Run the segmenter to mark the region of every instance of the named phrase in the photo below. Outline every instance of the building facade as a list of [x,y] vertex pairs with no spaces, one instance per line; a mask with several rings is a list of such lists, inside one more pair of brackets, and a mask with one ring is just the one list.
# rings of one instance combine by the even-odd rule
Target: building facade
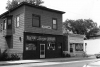
[[98,54],[100,51],[100,29],[94,36],[90,36],[89,39],[85,40],[84,39],[84,43],[85,49],[84,47],[85,52],[87,55],[91,55]]
[[63,44],[65,44],[64,39],[64,37],[62,31],[62,15],[64,12],[47,8],[42,6],[38,6],[24,2],[22,2],[16,7],[0,15],[0,49],[2,53],[5,50],[7,50],[7,52],[10,56],[12,54],[16,54],[22,59],[29,59],[44,58],[48,58],[61,57],[63,49]]
[[82,56],[80,57],[84,56],[84,35],[74,34],[67,34],[66,36],[67,38],[66,43],[65,47],[66,46],[65,50],[66,49],[64,52],[64,53],[68,54],[67,53],[71,55],[73,57],[75,57]]

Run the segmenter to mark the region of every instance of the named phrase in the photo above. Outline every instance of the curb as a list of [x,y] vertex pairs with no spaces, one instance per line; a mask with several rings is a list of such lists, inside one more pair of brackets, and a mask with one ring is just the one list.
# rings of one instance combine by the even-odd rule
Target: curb
[[42,62],[29,62],[25,63],[8,63],[0,64],[0,66],[3,66],[14,65],[26,64],[33,63],[44,63]]
[[[52,59],[43,59],[43,60],[39,59],[40,60],[40,62],[25,62],[23,63],[23,62],[20,62],[20,63],[7,63],[7,62],[3,62],[3,63],[1,61],[0,66],[7,66],[7,65],[20,65],[20,64],[29,64],[29,63],[44,63],[44,62],[68,62],[68,61],[76,61],[76,60],[89,60],[89,59],[93,59],[93,58],[85,58],[83,57],[83,58],[52,58]],[[8,61],[9,62],[9,61]],[[42,61],[42,62],[41,62]]]

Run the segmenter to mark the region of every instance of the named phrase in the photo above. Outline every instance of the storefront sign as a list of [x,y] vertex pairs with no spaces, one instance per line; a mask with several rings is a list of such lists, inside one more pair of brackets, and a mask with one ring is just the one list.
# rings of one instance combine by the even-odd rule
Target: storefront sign
[[42,28],[51,29],[51,26],[46,26],[42,25]]
[[49,37],[37,36],[27,35],[26,38],[26,40],[31,41],[55,41],[55,37]]

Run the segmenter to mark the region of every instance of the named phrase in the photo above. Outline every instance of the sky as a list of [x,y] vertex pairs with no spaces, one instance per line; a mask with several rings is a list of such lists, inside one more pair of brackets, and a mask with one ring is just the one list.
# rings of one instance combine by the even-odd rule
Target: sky
[[[63,14],[63,22],[67,19],[77,20],[78,19],[91,19],[98,24],[99,27],[100,23],[100,0],[41,0],[45,2],[41,5],[47,6],[45,7],[51,8],[57,10],[63,11],[67,13]],[[4,13],[6,11],[5,7],[6,7],[7,0],[2,0],[2,2],[0,2],[0,14]]]

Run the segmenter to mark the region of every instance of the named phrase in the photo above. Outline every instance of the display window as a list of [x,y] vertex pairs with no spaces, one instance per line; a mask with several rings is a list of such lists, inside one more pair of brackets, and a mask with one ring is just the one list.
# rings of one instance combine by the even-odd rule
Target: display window
[[26,48],[27,52],[29,50],[36,50],[36,44],[32,43],[26,43]]
[[55,43],[48,43],[47,45],[47,49],[50,50],[55,50]]
[[75,50],[78,51],[83,51],[83,43],[76,43],[75,46]]

